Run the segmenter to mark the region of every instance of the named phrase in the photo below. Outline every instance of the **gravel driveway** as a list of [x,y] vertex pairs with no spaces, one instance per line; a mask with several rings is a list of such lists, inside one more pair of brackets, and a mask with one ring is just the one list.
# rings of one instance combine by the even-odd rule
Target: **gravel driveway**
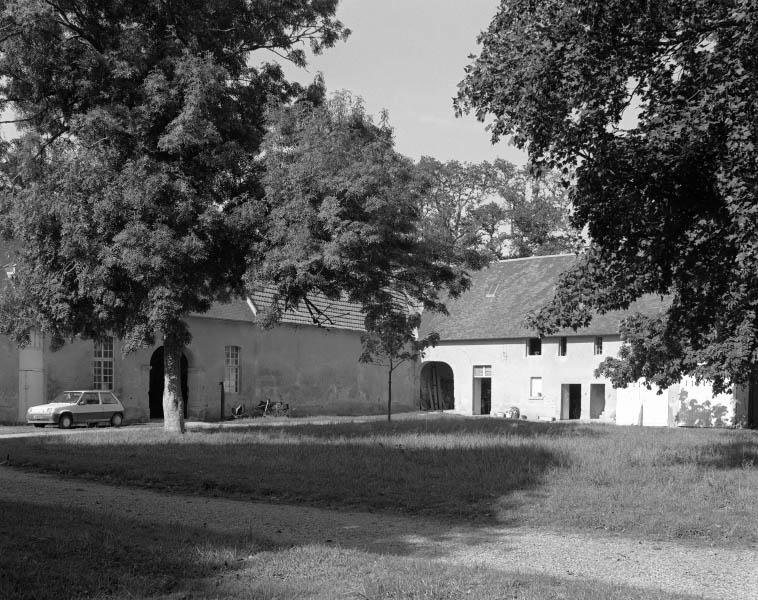
[[242,531],[283,544],[327,543],[379,553],[405,555],[465,566],[480,565],[509,572],[539,573],[561,577],[571,577],[688,594],[711,599],[755,600],[758,596],[758,550],[709,548],[665,542],[651,542],[578,533],[561,534],[532,529],[450,525],[428,519],[322,509],[217,498],[176,495],[24,472],[0,465],[0,500],[19,500],[50,506],[73,502],[126,516],[142,522],[161,524],[195,522],[219,533]]

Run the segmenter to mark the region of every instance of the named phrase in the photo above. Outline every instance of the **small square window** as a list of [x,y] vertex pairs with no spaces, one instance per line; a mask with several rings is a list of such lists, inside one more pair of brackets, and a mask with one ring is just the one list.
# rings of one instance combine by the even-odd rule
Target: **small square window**
[[564,336],[559,338],[558,343],[558,356],[566,356],[567,354],[567,337]]
[[492,376],[492,369],[491,365],[479,365],[474,367],[474,378],[484,378]]
[[527,355],[532,356],[537,356],[541,355],[542,340],[539,338],[529,338],[527,342]]
[[595,336],[594,347],[594,354],[597,355],[602,355],[603,353],[603,337],[599,336]]
[[542,377],[530,377],[530,398],[542,398]]

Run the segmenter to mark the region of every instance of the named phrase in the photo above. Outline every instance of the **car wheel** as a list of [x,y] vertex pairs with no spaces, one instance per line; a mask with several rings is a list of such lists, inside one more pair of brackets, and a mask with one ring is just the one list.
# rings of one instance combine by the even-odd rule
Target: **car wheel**
[[110,422],[113,427],[120,427],[122,423],[123,419],[123,416],[119,413],[115,413],[112,417]]
[[38,423],[33,425],[37,428],[44,428],[45,426],[45,424],[40,424]]
[[60,416],[58,424],[60,428],[67,429],[71,427],[73,423],[73,417],[69,414],[64,414]]

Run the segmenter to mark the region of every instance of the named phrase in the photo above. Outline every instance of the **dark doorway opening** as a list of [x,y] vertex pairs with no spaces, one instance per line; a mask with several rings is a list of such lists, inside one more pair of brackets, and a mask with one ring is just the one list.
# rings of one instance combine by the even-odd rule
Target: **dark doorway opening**
[[581,418],[581,384],[561,384],[561,419],[577,419]]
[[421,371],[420,378],[420,405],[422,410],[449,410],[454,409],[454,377],[452,369],[447,363],[434,361],[424,364]]
[[481,385],[480,391],[481,395],[481,415],[487,415],[491,413],[491,378],[482,378],[479,380]]
[[[162,419],[164,416],[162,400],[164,388],[164,348],[162,346],[155,350],[150,359],[149,398],[150,419]],[[180,382],[181,392],[184,404],[184,416],[186,419],[188,412],[188,386],[187,382],[188,364],[186,356],[182,355],[180,366]]]

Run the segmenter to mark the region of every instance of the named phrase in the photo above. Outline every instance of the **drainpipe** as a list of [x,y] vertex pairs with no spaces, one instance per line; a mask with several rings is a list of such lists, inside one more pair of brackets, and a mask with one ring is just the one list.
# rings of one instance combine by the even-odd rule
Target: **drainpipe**
[[224,420],[225,410],[225,402],[224,381],[219,382],[220,392],[220,415],[219,420],[222,421]]

